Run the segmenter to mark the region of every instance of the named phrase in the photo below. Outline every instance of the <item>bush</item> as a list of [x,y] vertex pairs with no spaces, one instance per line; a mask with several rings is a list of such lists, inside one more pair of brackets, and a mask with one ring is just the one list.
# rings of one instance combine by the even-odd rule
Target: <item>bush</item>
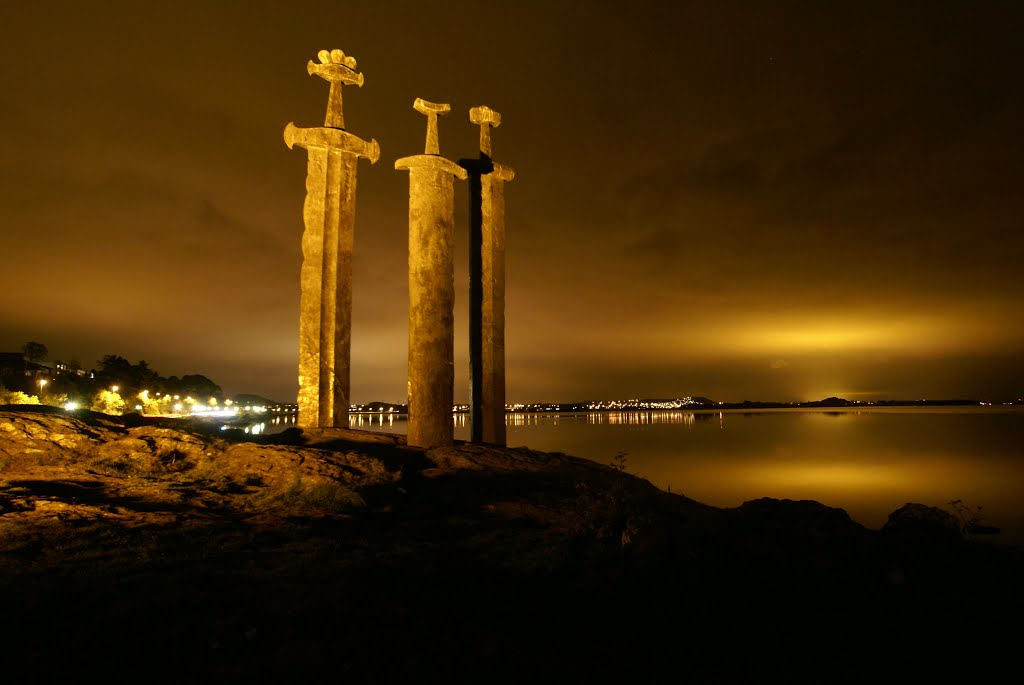
[[37,396],[29,395],[20,391],[11,391],[4,389],[0,389],[0,404],[24,404],[37,405],[41,403]]
[[948,502],[959,523],[960,531],[963,536],[968,538],[974,535],[978,535],[991,534],[1000,532],[999,527],[988,525],[983,522],[982,507],[981,505],[972,508],[959,498]]
[[120,415],[124,413],[125,409],[125,403],[121,396],[117,393],[109,390],[100,390],[93,398],[90,407],[91,410],[111,415]]

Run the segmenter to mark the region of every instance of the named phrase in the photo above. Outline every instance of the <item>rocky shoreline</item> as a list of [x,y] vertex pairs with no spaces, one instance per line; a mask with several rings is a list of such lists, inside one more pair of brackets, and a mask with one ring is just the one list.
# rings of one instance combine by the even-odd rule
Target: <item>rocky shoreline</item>
[[657,488],[625,472],[568,455],[470,445],[425,451],[407,447],[401,437],[341,429],[298,430],[267,436],[203,430],[187,422],[0,406],[0,596],[5,669],[50,678],[95,675],[163,680],[280,677],[299,682],[324,675],[374,682],[481,682],[649,680],[667,673],[687,682],[883,682],[922,678],[943,682],[976,680],[1014,663],[1022,635],[1024,550],[965,539],[951,514],[916,503],[899,509],[882,530],[868,530],[842,511],[812,501],[754,500],[734,509],[718,509]]

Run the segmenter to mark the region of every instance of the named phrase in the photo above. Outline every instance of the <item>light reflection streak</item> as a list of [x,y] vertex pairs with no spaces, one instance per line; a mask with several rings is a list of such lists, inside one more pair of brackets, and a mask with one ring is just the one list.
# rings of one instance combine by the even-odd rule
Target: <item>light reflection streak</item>
[[386,425],[393,428],[396,418],[396,414],[389,412],[380,412],[375,414],[359,413],[349,413],[349,428],[364,429],[382,428]]
[[563,421],[574,423],[584,423],[588,425],[639,426],[663,424],[691,425],[697,420],[694,412],[655,410],[653,411],[609,411],[576,413],[564,412],[555,413],[541,412],[519,412],[506,414],[506,425],[510,427],[557,426]]
[[288,427],[297,425],[297,414],[289,414],[274,417],[270,419],[248,424],[244,426],[223,424],[220,430],[236,429],[240,427],[248,434],[253,435],[265,434],[269,432],[278,432]]

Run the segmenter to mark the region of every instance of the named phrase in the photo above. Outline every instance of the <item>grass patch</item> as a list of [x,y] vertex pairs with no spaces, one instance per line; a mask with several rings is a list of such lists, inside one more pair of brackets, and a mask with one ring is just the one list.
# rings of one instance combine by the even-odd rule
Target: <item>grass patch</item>
[[301,474],[296,474],[290,486],[269,498],[273,503],[298,514],[341,513],[365,507],[365,501],[356,491],[336,481],[327,479],[304,479]]

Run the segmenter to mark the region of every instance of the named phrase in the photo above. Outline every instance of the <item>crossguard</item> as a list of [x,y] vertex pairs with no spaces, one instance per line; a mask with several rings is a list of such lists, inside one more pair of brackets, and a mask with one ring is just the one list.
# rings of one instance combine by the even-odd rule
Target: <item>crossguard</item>
[[451,109],[449,104],[432,103],[421,98],[416,98],[413,107],[419,112],[427,116],[427,130],[424,154],[433,155],[439,155],[439,147],[437,117],[449,113]]
[[289,149],[296,145],[308,149],[324,149],[352,153],[359,157],[368,158],[372,165],[378,161],[380,154],[380,148],[378,142],[374,139],[368,142],[346,131],[328,127],[316,128],[299,128],[290,122],[286,127],[284,133],[284,140]]

